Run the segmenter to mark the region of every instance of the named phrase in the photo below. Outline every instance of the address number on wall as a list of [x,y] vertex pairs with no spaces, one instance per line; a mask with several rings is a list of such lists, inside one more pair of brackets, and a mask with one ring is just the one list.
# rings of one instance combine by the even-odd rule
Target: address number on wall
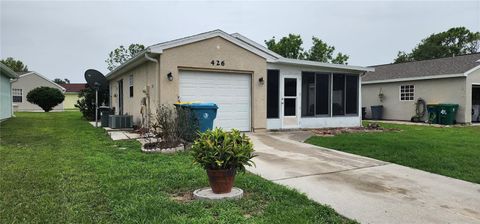
[[225,66],[225,64],[224,60],[213,60],[209,63],[213,66]]

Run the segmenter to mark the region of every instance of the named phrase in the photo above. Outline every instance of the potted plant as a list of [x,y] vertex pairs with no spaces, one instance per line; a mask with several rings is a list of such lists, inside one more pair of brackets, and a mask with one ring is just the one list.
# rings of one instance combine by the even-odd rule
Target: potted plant
[[192,146],[191,150],[194,158],[194,162],[202,166],[207,172],[209,182],[213,192],[217,194],[225,193],[229,193],[233,186],[235,175],[239,172],[245,172],[245,166],[249,166],[254,165],[252,158],[255,157],[252,143],[251,142],[248,136],[234,129],[230,132],[227,132],[219,128],[218,128],[201,133]]

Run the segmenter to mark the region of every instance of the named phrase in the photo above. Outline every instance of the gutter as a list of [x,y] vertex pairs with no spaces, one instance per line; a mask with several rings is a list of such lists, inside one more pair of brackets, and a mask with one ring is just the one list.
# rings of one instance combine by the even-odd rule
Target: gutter
[[466,77],[466,75],[461,73],[459,74],[455,74],[439,75],[429,76],[419,77],[403,78],[391,79],[383,80],[365,81],[361,83],[363,84],[375,84],[384,83],[403,82],[414,81],[425,80],[442,79],[449,78],[453,78]]

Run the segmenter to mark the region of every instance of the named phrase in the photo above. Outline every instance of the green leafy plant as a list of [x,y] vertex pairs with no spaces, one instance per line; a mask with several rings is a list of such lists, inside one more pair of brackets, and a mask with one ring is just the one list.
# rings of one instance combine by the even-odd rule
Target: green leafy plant
[[30,91],[27,95],[27,101],[31,103],[35,104],[42,108],[45,112],[49,112],[50,111],[56,106],[64,101],[64,96],[62,92],[56,88],[46,87],[42,86],[44,87],[38,87]]
[[[79,95],[79,99],[75,105],[75,107],[79,108],[84,118],[88,120],[94,120],[95,118],[95,91],[92,87],[86,86],[88,87],[80,91]],[[104,104],[108,106],[109,93],[108,89],[100,89],[98,93],[98,102],[99,106]],[[100,116],[100,113],[97,115]]]
[[255,157],[254,153],[253,145],[250,140],[249,137],[239,131],[234,129],[230,132],[227,132],[219,128],[218,128],[201,133],[194,143],[191,150],[195,163],[200,165],[207,170],[218,170],[233,169],[239,172],[245,172],[245,166],[250,166],[255,165],[251,159]]

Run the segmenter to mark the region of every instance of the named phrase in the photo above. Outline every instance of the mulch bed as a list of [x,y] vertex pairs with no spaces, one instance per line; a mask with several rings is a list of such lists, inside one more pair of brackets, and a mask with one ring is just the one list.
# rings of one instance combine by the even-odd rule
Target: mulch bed
[[368,133],[377,132],[396,131],[400,131],[400,129],[389,128],[385,128],[381,127],[378,123],[369,123],[366,127],[362,127],[342,128],[329,128],[315,129],[311,131],[317,136],[329,137],[334,136],[339,134],[350,133]]

